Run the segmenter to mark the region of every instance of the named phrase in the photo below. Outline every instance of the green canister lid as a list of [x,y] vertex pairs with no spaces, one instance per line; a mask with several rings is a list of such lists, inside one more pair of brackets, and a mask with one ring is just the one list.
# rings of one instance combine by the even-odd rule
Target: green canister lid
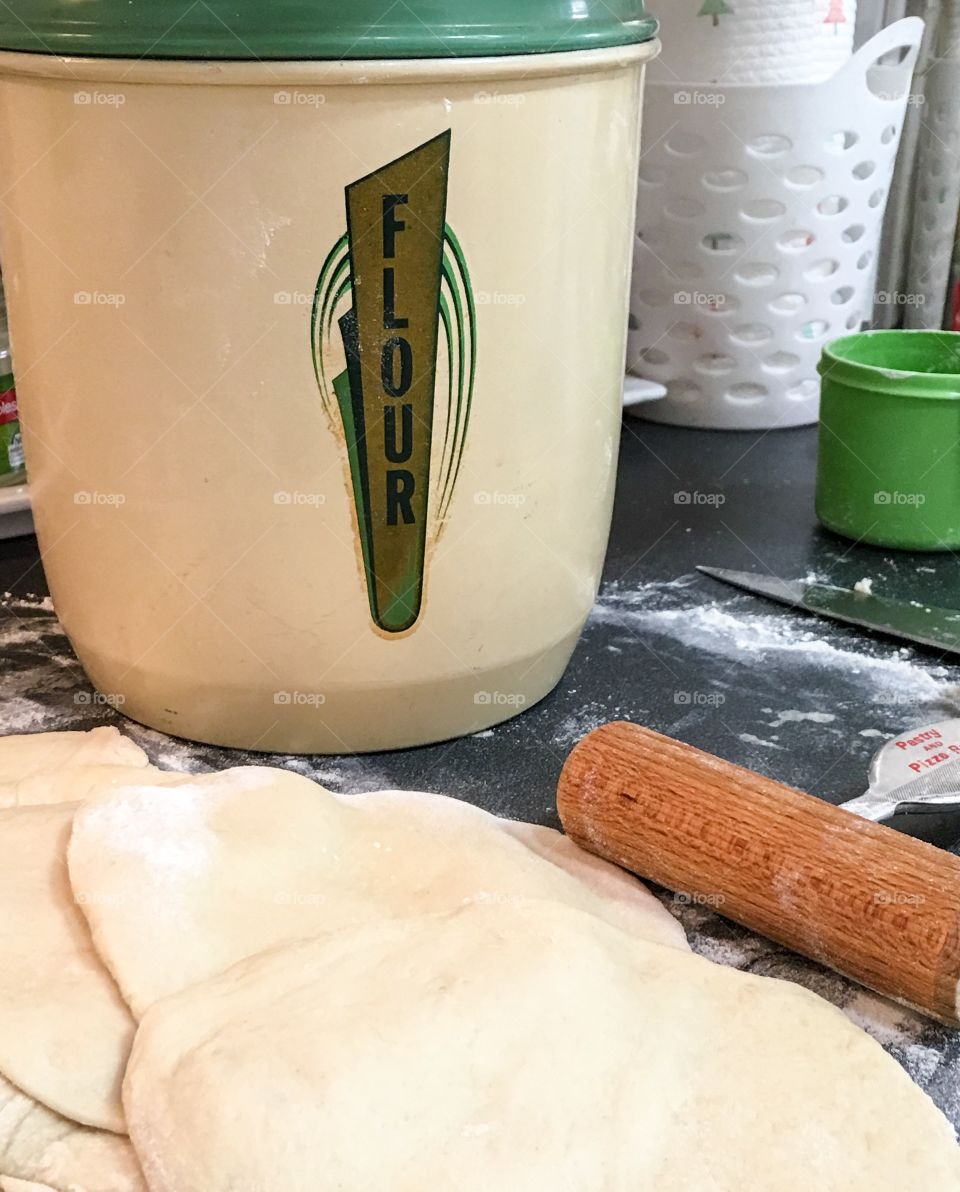
[[0,4],[0,49],[64,56],[218,60],[303,60],[448,58],[529,54],[624,46],[653,39],[658,23],[646,13],[643,0],[329,0],[22,0],[14,6]]

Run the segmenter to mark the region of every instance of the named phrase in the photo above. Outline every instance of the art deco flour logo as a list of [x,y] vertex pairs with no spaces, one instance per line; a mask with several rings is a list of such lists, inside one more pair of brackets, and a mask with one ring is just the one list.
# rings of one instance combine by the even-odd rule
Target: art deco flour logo
[[456,485],[470,420],[476,362],[476,314],[469,274],[459,242],[446,220],[451,135],[448,131],[346,187],[347,230],[325,259],[317,284],[311,330],[315,371],[326,410],[342,422],[371,617],[381,631],[394,635],[413,628],[421,614],[429,555],[447,514]]

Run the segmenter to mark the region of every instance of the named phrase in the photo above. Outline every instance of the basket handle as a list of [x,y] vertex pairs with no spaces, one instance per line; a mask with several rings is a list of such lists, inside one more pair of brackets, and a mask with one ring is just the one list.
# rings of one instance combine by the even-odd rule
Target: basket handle
[[[842,77],[847,71],[866,81],[870,71],[884,55],[892,51],[907,48],[909,52],[897,68],[903,72],[908,88],[919,53],[925,29],[925,21],[919,17],[907,17],[895,22],[883,29],[862,46],[839,73]],[[899,98],[891,98],[890,102],[899,102]]]

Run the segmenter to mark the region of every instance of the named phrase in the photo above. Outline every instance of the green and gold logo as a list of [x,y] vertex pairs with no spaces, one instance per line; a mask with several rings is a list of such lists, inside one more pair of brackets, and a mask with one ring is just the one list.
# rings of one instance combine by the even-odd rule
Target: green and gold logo
[[344,437],[370,611],[375,625],[386,634],[401,634],[416,625],[422,611],[428,556],[444,524],[457,482],[469,425],[476,367],[476,312],[469,274],[461,247],[446,219],[451,137],[448,131],[346,187],[346,231],[326,257],[316,286],[311,329],[314,367],[323,403],[335,426],[337,410]]

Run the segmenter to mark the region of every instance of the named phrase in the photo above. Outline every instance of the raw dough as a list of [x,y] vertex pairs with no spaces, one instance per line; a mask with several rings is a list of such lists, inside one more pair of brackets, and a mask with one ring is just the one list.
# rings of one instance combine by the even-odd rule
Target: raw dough
[[148,757],[142,749],[112,726],[104,726],[88,731],[53,732],[0,737],[0,787],[17,782],[38,772],[55,770],[67,766],[97,765],[148,766]]
[[316,1192],[318,1187],[356,1192],[420,1192],[424,1190],[626,1192],[951,1192],[960,1190],[960,1155],[948,1123],[893,1059],[828,1003],[792,984],[738,973],[683,951],[638,940],[594,917],[557,903],[513,901],[465,906],[451,914],[390,920],[273,950],[151,1008],[141,1024],[123,1091],[131,1135],[153,1192]]
[[148,1192],[129,1140],[113,1134],[78,1126],[38,1104],[0,1077],[0,1184],[5,1192],[47,1191],[48,1185],[60,1192]]
[[135,1026],[113,981],[95,953],[83,913],[77,908],[68,880],[66,853],[74,812],[72,804],[0,810],[0,1072],[34,1099],[76,1122],[120,1132],[126,1130],[119,1096],[120,1084]]
[[84,805],[77,813],[69,854],[71,882],[93,931],[96,946],[137,1018],[153,1003],[268,947],[374,919],[454,908],[471,899],[500,901],[519,896],[548,897],[582,908],[632,932],[678,948],[687,948],[682,928],[640,883],[544,829],[527,833],[467,804],[440,796],[387,792],[341,799],[297,774],[264,767],[246,767],[203,776],[173,789],[130,787]]
[[118,782],[143,780],[146,775],[161,775],[161,771],[150,765],[143,750],[113,727],[100,727],[87,732],[57,732],[0,738],[0,810],[7,807],[81,801],[96,791],[103,791]]
[[94,764],[66,765],[58,770],[39,771],[14,783],[9,783],[0,789],[0,807],[33,806],[81,802],[121,785],[149,781],[164,785],[175,785],[184,778],[178,774],[164,772],[152,766],[135,767],[126,765]]

